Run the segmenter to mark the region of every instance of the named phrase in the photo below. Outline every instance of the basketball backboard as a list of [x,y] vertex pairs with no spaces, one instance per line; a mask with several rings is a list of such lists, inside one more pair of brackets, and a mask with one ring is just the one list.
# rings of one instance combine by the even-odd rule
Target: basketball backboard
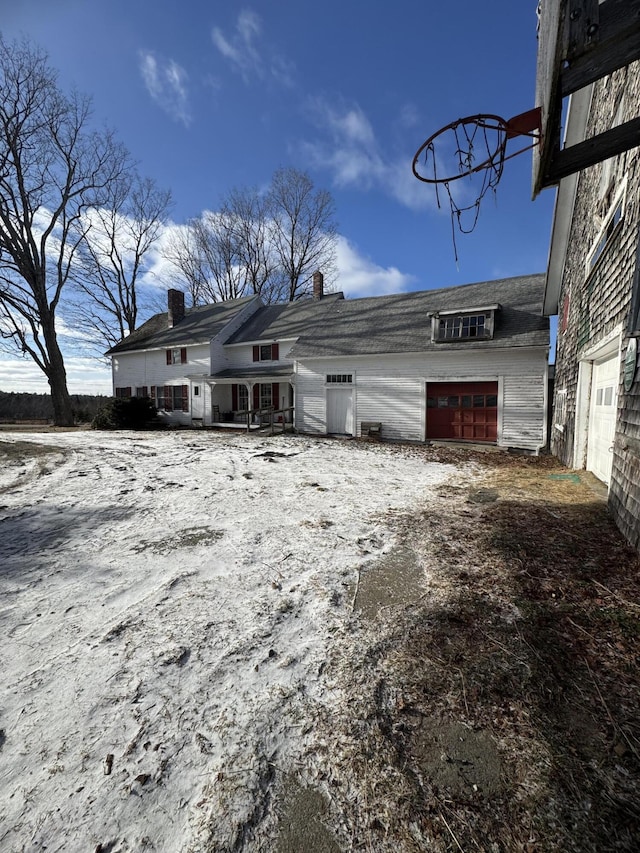
[[570,146],[561,146],[561,125],[564,99],[618,69],[640,58],[640,0],[541,0],[539,7],[538,49],[536,82],[536,106],[541,110],[541,142],[534,150],[533,165],[533,198],[543,189],[558,184],[561,179],[621,152],[640,145],[640,117]]

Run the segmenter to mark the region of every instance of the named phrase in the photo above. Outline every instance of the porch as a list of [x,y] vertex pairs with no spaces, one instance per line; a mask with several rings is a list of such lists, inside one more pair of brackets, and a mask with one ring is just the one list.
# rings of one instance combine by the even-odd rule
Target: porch
[[203,379],[208,389],[207,400],[203,400],[203,409],[198,420],[194,411],[192,420],[201,422],[201,426],[210,426],[223,429],[251,431],[267,430],[272,434],[280,430],[293,429],[295,408],[294,403],[293,376],[290,365],[279,365],[269,366],[261,365],[258,369],[254,367],[229,368]]

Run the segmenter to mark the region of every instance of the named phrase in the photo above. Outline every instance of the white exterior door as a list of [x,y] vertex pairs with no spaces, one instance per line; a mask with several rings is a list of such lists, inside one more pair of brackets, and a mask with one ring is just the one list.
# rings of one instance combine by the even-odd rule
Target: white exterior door
[[620,365],[618,354],[599,363],[594,362],[593,366],[587,449],[587,469],[593,472],[599,479],[609,484],[611,476],[617,409],[617,401]]
[[326,391],[326,430],[328,434],[353,434],[353,396],[351,387],[344,388],[328,388]]
[[191,410],[192,418],[198,419],[203,418],[204,412],[203,402],[204,384],[191,384]]

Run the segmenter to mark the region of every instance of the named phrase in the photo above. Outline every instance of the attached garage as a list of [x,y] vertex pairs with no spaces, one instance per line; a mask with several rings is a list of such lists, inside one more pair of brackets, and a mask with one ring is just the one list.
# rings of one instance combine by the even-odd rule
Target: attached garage
[[617,396],[620,368],[620,361],[617,353],[612,357],[593,363],[587,447],[587,469],[608,485],[611,478],[617,409]]
[[453,440],[479,442],[496,442],[498,423],[498,382],[475,382],[427,383],[427,406],[426,427],[427,439]]

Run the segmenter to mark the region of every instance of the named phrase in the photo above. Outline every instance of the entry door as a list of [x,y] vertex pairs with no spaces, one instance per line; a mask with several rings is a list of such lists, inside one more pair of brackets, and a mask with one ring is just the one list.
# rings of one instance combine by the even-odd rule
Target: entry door
[[593,472],[599,479],[608,484],[611,478],[617,409],[617,396],[619,377],[619,359],[617,355],[604,361],[593,364],[592,385],[587,450],[587,469]]
[[479,442],[497,442],[498,398],[498,382],[456,382],[454,383],[427,383],[427,439],[434,439]]
[[203,418],[204,412],[203,400],[204,388],[205,388],[204,384],[191,384],[191,408],[192,418]]
[[326,429],[328,434],[342,434],[353,435],[353,417],[352,404],[353,402],[352,387],[346,388],[328,388],[326,391]]

